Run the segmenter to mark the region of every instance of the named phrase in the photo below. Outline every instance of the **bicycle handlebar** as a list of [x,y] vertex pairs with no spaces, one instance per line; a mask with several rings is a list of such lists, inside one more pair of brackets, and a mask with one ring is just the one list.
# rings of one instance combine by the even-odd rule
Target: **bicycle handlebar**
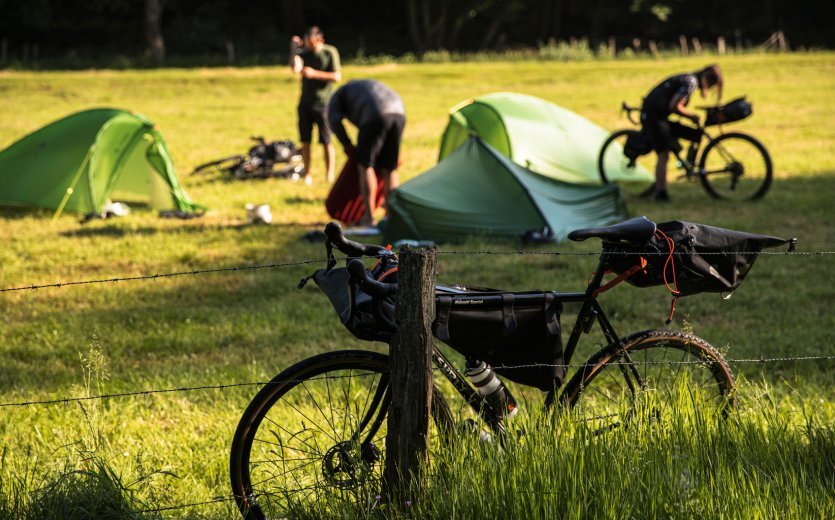
[[373,256],[379,256],[390,251],[383,246],[368,244],[362,244],[345,238],[342,228],[340,224],[332,221],[325,226],[325,235],[332,245],[340,251],[350,257]]
[[377,281],[370,277],[362,260],[356,258],[347,263],[346,267],[351,279],[361,287],[367,293],[376,298],[385,298],[396,294],[398,286],[396,283],[386,283]]

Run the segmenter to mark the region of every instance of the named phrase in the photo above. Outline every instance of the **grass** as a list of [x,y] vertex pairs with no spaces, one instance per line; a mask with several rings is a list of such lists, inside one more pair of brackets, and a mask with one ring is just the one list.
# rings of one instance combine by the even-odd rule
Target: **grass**
[[[323,246],[300,241],[301,234],[326,222],[321,150],[314,150],[314,187],[280,181],[228,182],[187,176],[192,167],[213,157],[246,150],[249,135],[294,139],[297,84],[284,68],[263,68],[70,72],[0,72],[0,148],[66,113],[96,106],[118,106],[144,113],[157,123],[166,138],[188,193],[212,210],[198,221],[170,221],[137,207],[129,217],[80,225],[76,216],[64,215],[53,224],[47,211],[0,209],[0,287],[324,258]],[[831,518],[835,390],[832,360],[731,364],[741,382],[742,412],[729,428],[676,426],[670,430],[583,440],[581,430],[557,435],[531,418],[535,441],[501,458],[470,449],[452,453],[426,497],[403,515],[463,518],[490,511],[553,517],[693,516]],[[137,390],[266,380],[293,363],[315,353],[342,348],[385,348],[356,341],[338,324],[325,298],[316,289],[295,290],[296,282],[315,265],[0,294],[0,403]],[[0,420],[0,517],[62,517],[67,489],[90,504],[98,500],[134,511],[201,502],[229,494],[227,460],[233,431],[254,387],[146,395],[96,403],[4,408]],[[835,250],[835,213],[830,200],[835,192],[835,54],[735,55],[721,60],[727,79],[726,97],[748,94],[756,114],[737,127],[762,139],[775,161],[776,181],[760,203],[729,206],[710,200],[697,184],[674,183],[671,207],[630,199],[630,212],[660,221],[679,219],[800,239],[801,251]],[[616,113],[621,100],[635,102],[663,75],[702,67],[704,59],[674,59],[659,61],[530,62],[356,65],[345,69],[345,78],[378,77],[403,95],[408,111],[401,176],[406,181],[433,165],[448,108],[469,97],[493,91],[518,91],[546,98],[610,129],[626,124]],[[709,294],[681,299],[674,328],[688,327],[734,359],[835,355],[831,256],[763,256],[730,302]],[[547,288],[578,290],[594,266],[593,257],[445,255],[440,257],[440,281],[518,289]],[[662,326],[670,301],[663,289],[618,288],[602,298],[610,318],[620,333]],[[233,505],[222,503],[161,512],[165,518],[234,517]],[[270,203],[276,223],[271,226],[246,226],[243,206],[248,202]],[[519,244],[495,244],[473,239],[441,250],[517,249]],[[537,246],[535,251],[593,251],[596,243]],[[331,509],[335,516],[360,517],[379,514],[369,509]],[[574,361],[585,359],[603,340],[592,335]],[[679,475],[698,475],[682,492]],[[322,510],[299,511],[315,518]]]

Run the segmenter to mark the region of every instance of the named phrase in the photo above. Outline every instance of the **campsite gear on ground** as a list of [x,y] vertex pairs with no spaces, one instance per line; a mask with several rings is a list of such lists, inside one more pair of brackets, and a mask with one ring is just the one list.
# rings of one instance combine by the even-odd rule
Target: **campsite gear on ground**
[[119,202],[109,202],[105,207],[104,214],[108,217],[114,216],[119,217],[127,216],[130,212],[130,208],[126,204]]
[[257,205],[250,203],[245,205],[248,223],[271,223],[272,217],[270,206],[266,204],[261,204]]
[[739,121],[748,117],[752,114],[753,110],[752,104],[746,100],[745,96],[735,99],[721,106],[709,107],[706,108],[706,114],[704,126],[709,126],[720,125]]
[[53,209],[55,218],[64,211],[101,217],[104,213],[108,200],[145,203],[158,210],[175,210],[187,215],[206,209],[191,200],[180,185],[164,138],[153,122],[139,114],[113,108],[97,108],[76,113],[54,122],[26,136],[0,152],[0,204],[31,206]]
[[[644,217],[605,227],[573,230],[569,237],[578,241],[596,237],[606,242],[594,274],[582,292],[533,291],[517,292],[435,285],[435,334],[466,356],[484,360],[502,380],[521,380],[512,373],[527,370],[535,352],[555,354],[547,365],[534,367],[551,373],[550,385],[539,385],[547,372],[528,374],[537,388],[546,389],[545,406],[572,408],[572,416],[593,434],[603,434],[647,420],[659,425],[675,420],[672,412],[684,406],[713,417],[723,418],[735,405],[735,384],[731,370],[719,351],[692,333],[666,330],[649,330],[622,336],[615,331],[597,297],[614,285],[603,282],[605,274],[621,256],[608,251],[612,244],[641,248],[656,237],[657,225]],[[248,519],[280,516],[282,500],[315,482],[345,491],[378,482],[383,467],[382,431],[391,398],[390,387],[404,382],[391,380],[391,362],[385,354],[360,349],[321,353],[291,366],[262,387],[242,415],[233,440],[230,465],[233,496]],[[312,275],[349,331],[362,340],[388,341],[398,328],[392,318],[397,302],[397,255],[388,248],[346,240],[336,222],[325,227],[328,261],[326,266]],[[435,347],[431,354],[436,377],[446,379],[452,391],[445,396],[438,385],[433,388],[431,411],[433,442],[444,442],[457,427],[446,399],[450,395],[471,406],[478,423],[491,431],[500,448],[516,438],[505,431],[517,422],[497,418],[460,368]],[[581,338],[597,323],[607,344],[565,377]],[[564,303],[577,304],[580,308],[564,349],[559,338],[559,315]],[[337,268],[333,248],[347,255],[345,267]],[[721,248],[723,234],[710,233],[711,243]],[[360,257],[377,259],[369,270]],[[299,464],[296,452],[313,454]],[[501,361],[489,360],[480,353],[501,356]],[[282,450],[275,450],[276,439],[281,439]],[[750,241],[738,247],[755,247]],[[331,417],[356,419],[332,421]]]
[[[715,136],[708,133],[707,126],[721,124],[717,118],[724,117],[741,119],[750,115],[750,104],[742,97],[722,107],[698,107],[708,112],[703,126],[695,127],[675,122],[669,122],[671,134],[675,141],[672,152],[682,173],[679,178],[694,180],[698,178],[705,190],[714,198],[738,201],[760,199],[766,194],[772,182],[773,168],[770,156],[765,146],[752,136],[739,132],[719,133]],[[645,172],[654,170],[656,160],[645,131],[630,128],[615,131],[606,140],[599,152],[597,166],[601,180],[605,183],[620,182],[633,174],[635,179],[645,177]],[[632,107],[623,102],[620,108],[634,125],[641,124],[632,115],[640,112],[640,107]],[[681,156],[683,147],[677,140],[689,141],[686,157]],[[728,116],[718,116],[727,108]],[[611,177],[610,172],[615,172],[616,177]]]
[[497,415],[500,419],[506,419],[514,417],[518,413],[517,403],[507,387],[502,382],[489,365],[484,362],[469,358],[466,363],[465,374],[478,392],[490,406],[493,413]]
[[[450,110],[449,121],[441,139],[439,162],[450,155],[473,135],[477,135],[501,154],[534,173],[569,184],[600,185],[596,164],[600,149],[608,134],[606,130],[576,113],[539,98],[517,93],[501,92],[480,96],[461,103]],[[654,178],[649,172],[632,172],[622,169],[611,173],[610,178],[617,180],[632,179],[651,183]]]
[[219,171],[224,176],[240,180],[271,177],[290,178],[297,180],[305,168],[300,151],[292,141],[287,140],[267,141],[261,136],[250,137],[256,144],[250,148],[247,155],[238,154],[207,162],[198,166],[193,170],[192,174],[206,173],[212,171]]
[[626,218],[626,207],[617,185],[599,186],[569,184],[535,173],[513,162],[479,137],[472,136],[434,167],[392,191],[388,201],[389,219],[383,231],[385,240],[390,243],[403,239],[443,242],[460,242],[470,235],[517,240],[530,231],[549,227],[552,241],[563,240],[569,231],[577,228],[603,225]]
[[[365,211],[365,207],[360,190],[359,179],[359,172],[355,158],[350,154],[328,195],[325,202],[326,209],[330,217],[349,225],[354,225],[359,222]],[[383,178],[376,169],[377,182],[376,207],[382,206],[384,200],[384,191]]]

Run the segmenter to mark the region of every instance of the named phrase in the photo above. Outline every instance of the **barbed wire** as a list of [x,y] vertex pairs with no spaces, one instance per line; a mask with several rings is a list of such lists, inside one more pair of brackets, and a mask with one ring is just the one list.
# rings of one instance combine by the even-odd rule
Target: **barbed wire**
[[[685,252],[673,251],[672,256],[719,256],[752,255],[789,256],[819,256],[835,254],[835,251],[737,251],[727,252],[723,251],[705,252]],[[525,251],[521,250],[507,251],[485,251],[481,250],[459,251],[446,251],[438,250],[436,254],[459,255],[531,255],[554,256],[599,256],[601,251],[580,252],[558,251]],[[620,256],[669,256],[671,252],[655,251],[617,251],[616,254]]]
[[198,502],[182,504],[172,506],[168,506],[150,509],[139,510],[132,513],[134,515],[138,515],[150,513],[156,513],[168,511],[179,510],[194,507],[212,504],[216,504],[235,500],[236,496],[216,496],[209,500]]
[[223,390],[241,387],[274,385],[303,382],[315,380],[352,378],[374,376],[384,372],[370,372],[362,374],[332,376],[318,376],[302,379],[289,379],[235,383],[159,389],[153,389],[78,397],[69,397],[45,400],[0,403],[0,408],[7,407],[20,407],[32,405],[40,405],[63,404],[96,400],[102,400],[125,397],[144,396],[158,394],[212,390]]
[[151,275],[144,275],[75,281],[65,282],[59,282],[6,288],[0,289],[0,293],[4,292],[8,292],[49,288],[59,288],[68,286],[92,284],[113,283],[124,281],[131,281],[154,280],[181,276],[228,272],[238,272],[262,269],[279,268],[327,262],[327,259],[309,259],[283,263],[276,263],[241,266],[235,266],[203,269],[155,274]]
[[[329,261],[325,259],[310,259],[287,262],[199,269],[146,275],[122,276],[107,278],[35,284],[14,287],[0,288],[0,293],[84,285],[113,283],[129,281],[144,281],[185,276],[193,276],[229,272],[240,272],[264,269],[274,269],[319,263],[324,264]],[[448,251],[437,250],[437,254],[448,255],[477,255],[562,256],[599,256],[602,252],[534,251],[492,251],[486,250],[458,251],[454,250]],[[674,256],[695,256],[718,255],[722,256],[743,255],[802,256],[815,256],[834,255],[835,251],[787,251],[783,252],[749,251],[747,252],[703,252],[699,253],[673,252]],[[670,256],[669,252],[626,252],[616,252],[620,256]],[[335,259],[341,261],[347,260],[349,257]],[[375,255],[367,258],[377,258]]]
[[[388,373],[388,371],[370,371],[366,373],[330,376],[324,375],[301,379],[288,379],[208,385],[159,389],[153,389],[88,396],[0,403],[0,408],[21,407],[41,405],[66,404],[96,400],[104,400],[117,398],[143,396],[158,394],[212,390],[222,390],[243,387],[277,385],[281,384],[306,382],[318,380],[329,380],[364,377],[372,377]],[[810,356],[788,357],[724,359],[728,364],[747,363],[763,363],[834,360],[835,356]],[[516,365],[497,365],[490,368],[504,371],[535,368],[585,368],[598,366],[590,363],[572,364],[557,364],[536,363]],[[629,366],[660,365],[704,365],[712,360],[702,360],[682,361],[664,360],[662,361],[617,361],[606,364],[612,366],[624,365]],[[466,369],[458,367],[456,371],[463,374]],[[433,371],[441,371],[438,367]]]

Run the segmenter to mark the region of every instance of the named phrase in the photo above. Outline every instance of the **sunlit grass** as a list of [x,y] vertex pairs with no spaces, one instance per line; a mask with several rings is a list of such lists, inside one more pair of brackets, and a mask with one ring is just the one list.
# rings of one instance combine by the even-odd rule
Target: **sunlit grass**
[[[832,359],[815,361],[731,363],[740,389],[741,413],[724,427],[682,422],[662,431],[629,429],[603,438],[588,438],[575,425],[548,422],[533,412],[542,399],[538,391],[511,386],[530,412],[517,418],[526,431],[525,442],[502,455],[463,443],[443,459],[426,495],[401,512],[419,517],[629,517],[824,518],[833,516],[835,391]],[[142,112],[156,122],[169,143],[182,181],[192,198],[212,208],[204,218],[190,221],[165,220],[138,206],[129,217],[80,225],[76,216],[65,215],[52,225],[49,211],[0,209],[0,287],[6,287],[325,258],[324,247],[299,240],[302,234],[326,222],[321,152],[314,149],[314,187],[278,180],[231,182],[189,177],[191,167],[219,155],[247,150],[249,135],[294,139],[297,84],[283,67],[240,69],[60,72],[0,72],[0,147],[70,112],[108,104]],[[339,324],[327,300],[312,286],[297,291],[296,283],[316,266],[291,267],[0,294],[0,402],[24,401],[160,388],[266,381],[291,364],[316,353],[343,348],[386,348],[356,340]],[[98,495],[105,503],[135,511],[204,501],[229,494],[228,453],[237,420],[256,391],[255,386],[141,396],[97,402],[6,408],[0,412],[0,518],[44,517],[31,501],[52,488],[53,503],[70,501],[61,490]],[[785,55],[746,55],[722,59],[729,96],[748,94],[755,116],[733,127],[756,135],[771,151],[777,179],[765,199],[755,204],[726,205],[709,199],[698,184],[677,183],[672,186],[673,206],[630,199],[629,212],[659,220],[679,219],[800,239],[800,251],[835,250],[835,217],[830,199],[835,191],[834,56],[830,53]],[[610,129],[627,124],[616,112],[621,100],[637,102],[651,84],[665,75],[702,66],[703,58],[654,61],[450,63],[348,67],[346,78],[378,77],[404,95],[409,115],[403,147],[402,179],[412,178],[433,164],[449,107],[475,95],[502,90],[523,92],[554,101]],[[831,256],[762,256],[731,301],[712,294],[680,299],[674,328],[685,327],[711,342],[730,360],[835,355]],[[515,289],[579,290],[595,266],[595,258],[567,256],[439,255],[439,281]],[[671,301],[663,288],[640,290],[623,285],[600,299],[619,333],[662,327]],[[325,502],[295,514],[366,517],[391,512]],[[162,517],[235,517],[234,505],[222,503],[161,512]],[[277,226],[246,226],[244,206],[248,202],[270,203]],[[471,240],[441,250],[518,250],[520,245]],[[110,377],[93,376],[79,357],[94,345]],[[597,243],[533,246],[535,252],[594,252]],[[602,335],[587,336],[572,362],[578,364],[604,345]],[[572,325],[574,308],[563,316],[564,328]],[[467,407],[449,402],[458,414]]]

